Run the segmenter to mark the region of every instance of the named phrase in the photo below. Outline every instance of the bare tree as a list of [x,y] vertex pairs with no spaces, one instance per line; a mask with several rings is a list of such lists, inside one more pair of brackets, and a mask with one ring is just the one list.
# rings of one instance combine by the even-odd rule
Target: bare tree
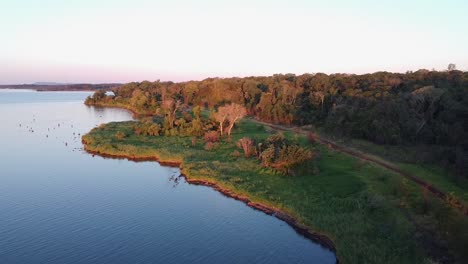
[[427,86],[414,90],[411,94],[411,102],[417,111],[416,113],[421,121],[416,131],[416,135],[418,135],[429,121],[433,119],[434,115],[437,111],[440,106],[438,104],[441,99],[442,95],[444,94],[444,90],[439,88],[435,88],[434,86]]
[[223,133],[223,126],[225,122],[226,122],[229,115],[229,111],[228,106],[222,106],[218,108],[218,113],[217,111],[214,115],[215,120],[218,122],[219,122],[220,128],[220,133],[222,137]]
[[241,105],[233,103],[230,103],[232,104],[226,106],[229,114],[228,113],[227,119],[229,123],[229,125],[227,129],[227,132],[230,138],[231,132],[231,131],[237,121],[245,116],[246,116],[247,112],[245,108]]
[[316,91],[312,93],[312,95],[314,98],[318,98],[320,102],[322,111],[323,111],[324,101],[325,97],[325,93],[322,91]]

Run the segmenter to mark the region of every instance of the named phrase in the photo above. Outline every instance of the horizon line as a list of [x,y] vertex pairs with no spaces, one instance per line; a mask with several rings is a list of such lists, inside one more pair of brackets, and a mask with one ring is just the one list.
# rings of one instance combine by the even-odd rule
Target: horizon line
[[[81,82],[43,81],[39,81],[28,83],[25,82],[21,83],[0,83],[0,86],[6,86],[10,85],[14,86],[23,85],[46,86],[80,85],[91,84],[91,85],[108,84],[123,84],[135,82],[142,82],[146,81],[153,82],[159,81],[162,82],[166,82],[183,83],[195,81],[201,81],[209,79],[226,79],[239,78],[262,77],[269,77],[277,75],[291,75],[300,76],[308,74],[312,75],[321,74],[325,74],[329,76],[336,75],[341,75],[356,76],[379,73],[401,74],[405,74],[412,73],[420,71],[439,72],[448,72],[448,69],[440,70],[436,70],[435,68],[429,69],[425,68],[421,68],[417,70],[397,71],[392,71],[380,70],[371,72],[359,73],[333,72],[335,73],[315,72],[306,72],[298,74],[289,72],[281,73],[275,73],[267,75],[239,75],[221,76],[223,75],[215,76],[203,77],[195,79],[177,80],[172,80],[162,79],[158,78],[152,81],[148,79],[143,79],[124,82],[109,81],[101,82]],[[467,72],[468,70],[455,69],[454,71]]]

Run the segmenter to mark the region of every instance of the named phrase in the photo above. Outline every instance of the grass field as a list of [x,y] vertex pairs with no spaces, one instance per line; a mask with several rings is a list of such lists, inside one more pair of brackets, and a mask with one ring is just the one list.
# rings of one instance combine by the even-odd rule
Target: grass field
[[341,139],[340,144],[350,147],[365,153],[374,155],[394,164],[403,171],[409,173],[434,185],[444,192],[452,194],[454,197],[468,205],[468,180],[463,177],[455,177],[453,173],[445,170],[439,166],[433,163],[429,163],[422,161],[427,152],[430,152],[430,146],[422,146],[380,145],[364,140],[348,139],[344,141]]
[[[252,200],[277,208],[291,215],[313,230],[326,235],[334,241],[340,261],[344,263],[442,263],[465,262],[468,258],[465,248],[468,242],[468,222],[465,216],[447,206],[438,199],[432,197],[419,187],[401,176],[381,168],[327,148],[323,145],[311,144],[304,138],[287,132],[286,137],[294,138],[304,146],[311,148],[317,154],[314,160],[314,172],[306,171],[294,176],[285,176],[271,169],[261,167],[258,160],[234,156],[233,152],[238,150],[234,142],[245,136],[256,139],[266,138],[272,131],[244,119],[234,131],[232,142],[223,141],[211,151],[205,150],[201,138],[193,147],[191,137],[136,136],[132,130],[134,122],[109,123],[94,129],[83,137],[88,150],[110,155],[119,155],[137,158],[142,157],[157,157],[160,161],[181,162],[182,171],[188,178],[212,181],[239,194],[248,196]],[[119,130],[127,135],[122,141],[114,136]],[[466,196],[466,191],[460,190],[460,195]],[[415,165],[411,169],[421,169]]]

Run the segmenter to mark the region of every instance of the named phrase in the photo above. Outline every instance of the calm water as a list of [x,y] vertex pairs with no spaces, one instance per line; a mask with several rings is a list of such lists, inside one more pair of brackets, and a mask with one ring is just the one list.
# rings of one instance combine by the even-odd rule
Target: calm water
[[137,163],[124,160],[105,159],[85,153],[80,142],[80,136],[101,123],[131,119],[131,115],[123,110],[86,107],[81,101],[90,93],[78,92],[0,91],[0,263],[228,263],[335,263],[334,254],[295,233],[293,229],[278,219],[254,210],[237,201],[225,197],[207,187],[189,185],[183,179],[178,182],[173,179],[179,175],[178,169],[161,166],[154,162]]

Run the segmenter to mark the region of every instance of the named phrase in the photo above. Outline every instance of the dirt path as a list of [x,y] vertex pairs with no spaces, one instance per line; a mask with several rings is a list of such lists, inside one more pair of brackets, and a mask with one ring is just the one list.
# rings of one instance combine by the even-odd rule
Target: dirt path
[[[318,142],[327,146],[335,150],[369,162],[376,164],[401,175],[421,186],[425,188],[436,196],[445,201],[451,206],[459,210],[468,216],[468,206],[459,201],[455,200],[452,196],[441,190],[429,183],[409,173],[403,171],[394,164],[390,162],[369,154],[363,153],[348,147],[339,145],[334,142],[324,138],[314,135],[314,139]],[[268,123],[253,119],[249,119],[254,122],[277,130],[294,132],[298,134],[308,135],[312,132],[305,130],[301,129],[297,127],[290,127],[281,125],[277,125]]]

